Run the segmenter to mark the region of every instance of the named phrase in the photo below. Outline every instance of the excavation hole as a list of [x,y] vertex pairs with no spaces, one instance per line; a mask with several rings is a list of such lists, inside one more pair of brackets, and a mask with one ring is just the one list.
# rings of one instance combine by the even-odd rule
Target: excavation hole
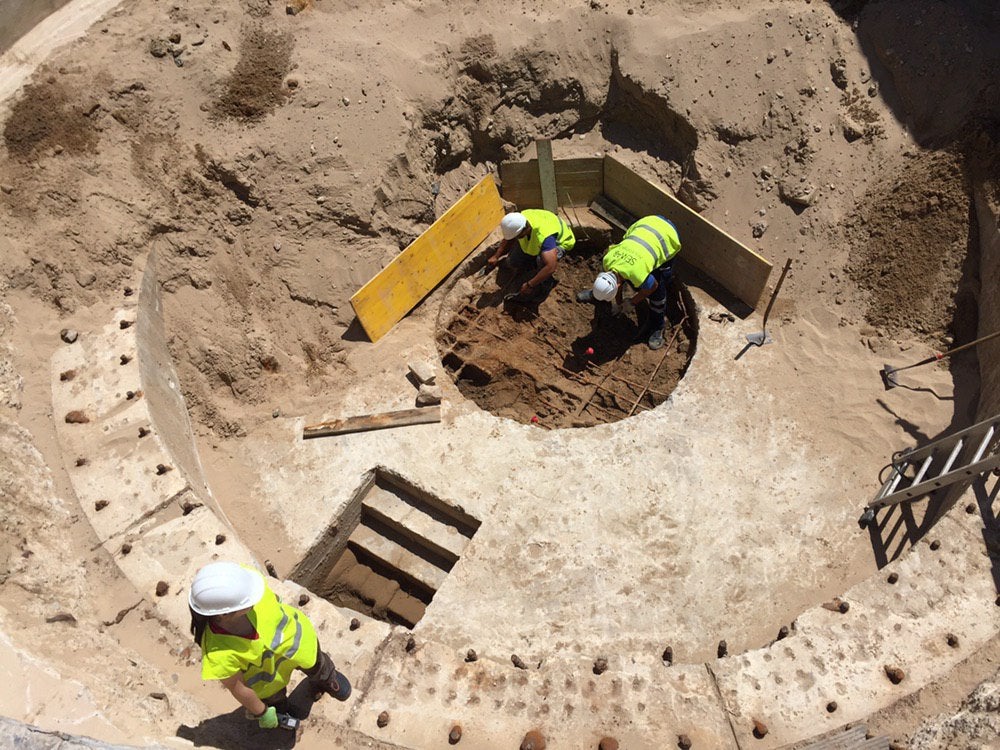
[[649,311],[644,304],[629,317],[615,317],[608,303],[578,303],[575,292],[591,287],[608,244],[621,240],[621,231],[588,227],[573,227],[578,239],[575,249],[559,263],[556,286],[529,305],[504,299],[534,274],[532,270],[501,267],[481,281],[473,281],[474,293],[454,303],[455,312],[445,321],[437,339],[442,362],[462,393],[485,410],[502,417],[548,428],[585,427],[619,420],[654,408],[668,399],[686,371],[695,348],[697,326],[692,299],[682,281],[675,281],[668,293],[668,317],[664,347],[655,351],[648,347],[645,327]]
[[374,618],[411,628],[420,620],[435,594],[478,529],[480,522],[459,508],[414,486],[399,475],[377,466],[369,473],[341,515],[292,571],[291,578],[336,605],[349,608]]

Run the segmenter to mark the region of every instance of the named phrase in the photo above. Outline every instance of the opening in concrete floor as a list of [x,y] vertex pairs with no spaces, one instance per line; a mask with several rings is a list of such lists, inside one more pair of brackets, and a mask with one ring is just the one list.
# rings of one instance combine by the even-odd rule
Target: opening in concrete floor
[[366,477],[337,522],[329,528],[291,573],[291,578],[333,603],[391,623],[413,627],[420,619],[481,523],[458,507],[419,489],[399,475],[377,466]]
[[540,286],[538,295],[529,299],[511,296],[534,271],[500,266],[490,292],[474,292],[446,322],[436,338],[444,367],[464,395],[492,414],[547,428],[586,427],[620,420],[663,404],[682,378],[695,351],[697,327],[692,299],[683,284],[676,280],[668,291],[664,346],[654,351],[646,345],[650,332],[648,307],[641,303],[635,316],[615,315],[609,303],[578,303],[575,292],[589,288],[601,267],[602,249],[622,238],[598,230],[574,227],[579,237],[574,250],[560,261],[553,287]]

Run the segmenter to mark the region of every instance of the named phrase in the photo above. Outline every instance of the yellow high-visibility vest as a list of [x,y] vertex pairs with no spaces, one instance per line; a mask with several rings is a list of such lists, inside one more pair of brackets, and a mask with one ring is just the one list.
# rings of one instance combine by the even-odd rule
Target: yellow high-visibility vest
[[554,213],[541,209],[526,209],[521,212],[531,226],[531,230],[528,236],[518,240],[521,249],[527,256],[539,256],[543,242],[548,236],[557,235],[557,245],[562,248],[564,252],[569,252],[575,244],[575,237],[569,226]]
[[603,258],[603,270],[616,272],[637,289],[643,284],[650,273],[672,259],[680,252],[681,246],[678,234],[672,223],[658,216],[648,216],[640,219],[628,228],[622,241],[610,247]]

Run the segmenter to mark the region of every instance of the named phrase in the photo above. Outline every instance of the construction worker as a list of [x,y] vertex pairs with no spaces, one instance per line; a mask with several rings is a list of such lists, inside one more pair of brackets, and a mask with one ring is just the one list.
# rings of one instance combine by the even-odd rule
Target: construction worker
[[202,679],[219,680],[263,729],[279,727],[279,713],[288,713],[286,686],[293,671],[298,668],[307,675],[314,697],[325,692],[342,701],[348,700],[352,689],[346,677],[337,671],[330,657],[320,649],[314,628],[307,616],[297,609],[280,602],[259,572],[232,562],[214,562],[200,569],[193,580],[189,594],[192,636],[202,650]]
[[[496,266],[505,254],[509,254],[509,263],[513,266],[530,264],[537,270],[533,277],[522,284],[518,292],[521,297],[532,297],[540,287],[551,288],[556,283],[552,277],[559,260],[575,246],[575,237],[569,226],[554,213],[541,209],[527,209],[521,212],[513,212],[504,216],[500,225],[503,239],[496,251],[488,260],[489,265]],[[514,239],[518,243],[512,246]]]
[[[650,310],[648,346],[655,351],[663,346],[668,288],[673,278],[673,261],[681,249],[679,235],[673,223],[661,216],[648,216],[638,220],[628,228],[621,242],[608,248],[603,258],[603,272],[596,277],[592,288],[577,293],[577,300],[582,302],[611,301],[614,314],[628,313],[648,297]],[[631,285],[635,293],[623,302],[623,282]]]

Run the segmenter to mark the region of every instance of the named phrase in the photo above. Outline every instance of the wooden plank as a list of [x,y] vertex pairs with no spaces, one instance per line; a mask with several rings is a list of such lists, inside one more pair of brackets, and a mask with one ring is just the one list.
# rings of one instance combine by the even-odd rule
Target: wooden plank
[[[587,206],[603,189],[603,159],[599,157],[554,160],[554,167],[558,205]],[[530,208],[543,206],[543,200],[537,160],[526,162],[510,162],[499,165],[503,198],[520,208]]]
[[682,244],[680,259],[699,269],[719,283],[737,298],[753,308],[757,306],[766,286],[772,267],[771,263],[739,242],[659,187],[647,181],[609,155],[605,156],[604,193],[610,200],[636,216],[661,215],[671,220],[677,227]]
[[426,407],[367,415],[357,416],[310,425],[303,428],[303,439],[309,439],[319,437],[406,426],[439,422],[441,418],[440,406]]
[[589,206],[589,210],[609,223],[609,224],[618,228],[624,233],[639,217],[634,216],[625,211],[602,195],[595,199]]
[[867,730],[866,725],[857,725],[837,734],[816,742],[804,747],[802,750],[850,750],[857,747],[865,741]]
[[496,228],[504,213],[501,201],[492,175],[487,175],[460,199],[351,298],[352,307],[371,341],[375,342],[385,334],[429,293]]
[[551,141],[547,139],[536,140],[536,147],[539,179],[542,196],[542,208],[555,214],[560,206],[556,190],[556,184]]

